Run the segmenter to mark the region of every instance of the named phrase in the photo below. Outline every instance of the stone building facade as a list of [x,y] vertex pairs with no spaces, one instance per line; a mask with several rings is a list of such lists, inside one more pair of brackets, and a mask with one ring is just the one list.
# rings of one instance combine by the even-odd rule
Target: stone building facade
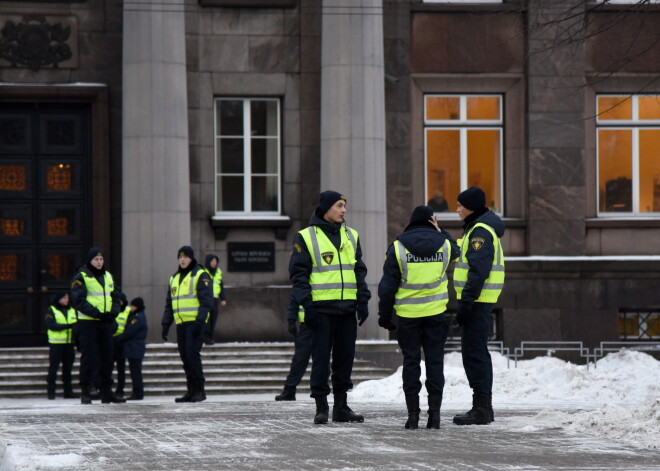
[[376,287],[386,246],[405,226],[412,209],[440,192],[447,196],[449,211],[437,213],[443,226],[459,237],[462,225],[454,213],[456,192],[476,183],[488,190],[491,206],[506,222],[507,284],[497,310],[494,337],[514,347],[522,340],[582,340],[591,346],[605,340],[660,337],[660,254],[657,243],[660,220],[660,169],[657,165],[660,81],[660,7],[650,4],[607,4],[578,1],[435,2],[416,0],[53,0],[46,2],[0,1],[0,334],[2,346],[44,343],[41,315],[50,292],[64,287],[92,244],[106,248],[109,266],[129,298],[143,296],[155,341],[169,275],[176,270],[176,248],[191,243],[200,262],[208,252],[218,254],[230,304],[221,313],[216,336],[222,340],[288,340],[284,318],[289,299],[288,259],[295,232],[305,227],[321,190],[332,188],[348,194],[348,223],[360,232],[374,298],[363,338],[385,338],[387,333],[377,327]]

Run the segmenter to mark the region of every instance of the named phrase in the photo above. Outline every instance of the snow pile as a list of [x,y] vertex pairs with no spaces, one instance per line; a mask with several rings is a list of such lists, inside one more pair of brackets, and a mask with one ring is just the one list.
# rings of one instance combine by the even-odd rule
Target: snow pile
[[4,444],[0,444],[0,471],[10,471],[58,469],[74,469],[86,460],[80,455],[71,453],[67,454],[51,455],[43,454],[39,451],[17,446],[6,447]]

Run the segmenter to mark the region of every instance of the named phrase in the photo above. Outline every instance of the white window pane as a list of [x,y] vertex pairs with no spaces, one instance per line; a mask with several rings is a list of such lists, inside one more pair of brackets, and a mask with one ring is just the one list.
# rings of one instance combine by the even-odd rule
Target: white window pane
[[217,131],[217,135],[230,136],[241,136],[244,134],[243,129],[243,100],[219,100],[217,110],[217,114],[216,123],[218,128]]
[[244,181],[243,177],[229,176],[222,176],[217,179],[218,184],[217,193],[217,211],[244,211],[244,206],[243,195]]
[[278,169],[278,140],[274,138],[265,138],[259,139],[255,138],[251,140],[251,166],[253,174],[270,174],[277,173]]
[[277,102],[272,100],[254,100],[250,102],[251,112],[251,134],[254,136],[277,136],[278,128],[277,122],[278,118],[277,107],[278,109]]
[[278,195],[277,181],[278,181],[277,177],[271,176],[254,176],[252,179],[252,211],[277,211],[278,209],[277,199]]
[[243,139],[219,139],[217,147],[217,167],[218,173],[244,173],[244,164]]

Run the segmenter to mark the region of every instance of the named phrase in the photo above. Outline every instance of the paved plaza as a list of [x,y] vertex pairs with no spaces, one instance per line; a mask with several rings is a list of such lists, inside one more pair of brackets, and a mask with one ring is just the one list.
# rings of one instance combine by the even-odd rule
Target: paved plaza
[[57,469],[58,458],[74,458],[75,466],[60,465],[58,469],[100,470],[318,470],[660,470],[660,452],[656,449],[638,449],[600,438],[570,435],[559,429],[538,429],[531,425],[539,410],[497,409],[496,422],[487,426],[458,427],[451,423],[451,418],[459,409],[442,409],[441,430],[404,430],[404,405],[367,403],[353,403],[353,409],[367,416],[363,424],[312,425],[314,405],[310,398],[299,398],[297,402],[275,403],[271,395],[257,396],[212,396],[202,404],[175,404],[172,398],[157,398],[137,403],[83,406],[74,400],[49,401],[41,399],[4,400],[0,405],[0,451],[6,455],[0,458],[0,469],[11,471],[27,469]]

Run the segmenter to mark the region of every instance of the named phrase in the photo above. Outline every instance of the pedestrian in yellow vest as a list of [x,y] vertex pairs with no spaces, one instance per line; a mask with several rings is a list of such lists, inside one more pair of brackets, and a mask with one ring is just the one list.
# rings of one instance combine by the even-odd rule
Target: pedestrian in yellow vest
[[49,348],[49,366],[47,380],[47,399],[55,399],[57,370],[62,363],[62,377],[64,398],[80,398],[72,390],[72,368],[75,358],[75,353],[73,337],[73,330],[77,321],[77,313],[69,304],[69,292],[56,292],[51,298],[51,303],[45,316],[45,322],[48,336]]
[[421,352],[424,351],[426,374],[426,388],[428,395],[428,429],[438,429],[440,424],[440,411],[444,386],[444,347],[448,333],[448,324],[445,314],[449,296],[448,289],[447,269],[451,261],[459,256],[459,247],[449,233],[440,229],[430,206],[418,206],[412,213],[408,226],[387,249],[383,272],[378,288],[379,300],[379,326],[391,331],[397,328],[392,319],[392,313],[396,314],[398,321],[398,341],[403,357],[403,387],[408,413],[408,419],[405,424],[405,429],[418,429],[420,409],[419,394],[421,390]]
[[220,306],[225,307],[227,304],[223,282],[223,275],[222,271],[219,267],[219,258],[213,254],[207,254],[205,261],[205,267],[213,282],[214,307],[210,314],[209,320],[205,333],[205,344],[210,345],[214,345],[214,340],[215,326],[218,318]]
[[315,425],[328,423],[329,406],[326,398],[330,392],[328,381],[330,374],[329,362],[332,353],[332,390],[334,397],[332,420],[336,422],[362,422],[364,417],[353,412],[347,405],[347,393],[353,386],[351,379],[358,325],[356,315],[361,327],[368,317],[368,301],[371,295],[365,280],[367,269],[362,260],[362,252],[357,231],[345,225],[346,197],[335,191],[326,191],[320,194],[319,204],[311,218],[309,227],[299,231],[295,238],[289,266],[290,278],[293,284],[293,294],[296,303],[304,308],[306,327],[312,330],[312,369],[310,379],[311,396],[316,400]]
[[492,394],[493,374],[492,363],[487,344],[492,327],[491,312],[503,288],[504,282],[504,255],[500,239],[504,235],[505,226],[500,218],[486,207],[486,195],[480,187],[471,187],[458,195],[457,212],[464,223],[464,233],[460,241],[461,254],[454,271],[453,282],[456,292],[458,307],[456,318],[458,323],[462,327],[461,348],[464,369],[473,393],[473,403],[471,411],[456,415],[453,420],[457,425],[487,424],[494,421],[494,414],[492,406]]
[[176,398],[174,402],[199,402],[206,399],[205,388],[205,379],[203,373],[201,354],[204,333],[210,312],[213,308],[213,292],[212,281],[207,271],[196,261],[192,247],[183,245],[178,252],[179,269],[170,278],[165,307],[162,320],[162,339],[167,341],[170,326],[175,321],[177,332],[177,345],[186,376],[187,391],[182,397]]
[[100,248],[92,247],[89,252],[86,263],[73,278],[71,288],[72,305],[78,312],[78,336],[81,354],[80,366],[81,404],[92,404],[92,399],[90,395],[94,379],[98,375],[101,391],[101,403],[117,403],[126,401],[115,395],[111,388],[112,384],[113,354],[113,341],[114,321],[119,312],[119,304],[114,279],[111,273],[104,268],[105,261],[103,252]]
[[117,373],[117,384],[115,392],[117,396],[122,398],[124,397],[124,393],[126,370],[126,360],[124,354],[123,342],[121,336],[125,329],[128,317],[131,312],[126,295],[123,293],[118,293],[117,297],[120,299],[120,311],[115,320],[115,330],[113,334],[114,348],[114,364],[116,365]]

